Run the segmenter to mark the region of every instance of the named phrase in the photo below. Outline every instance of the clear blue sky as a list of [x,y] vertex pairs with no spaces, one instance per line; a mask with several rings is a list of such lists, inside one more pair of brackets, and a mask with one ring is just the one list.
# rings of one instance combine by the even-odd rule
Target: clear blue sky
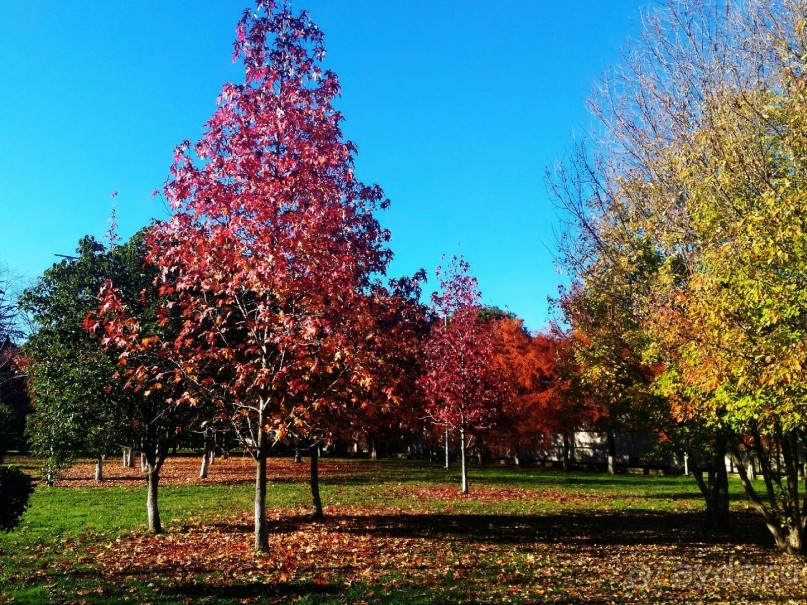
[[[561,280],[552,262],[554,210],[546,194],[542,173],[563,155],[574,134],[586,132],[591,124],[584,103],[598,76],[617,61],[626,37],[638,31],[643,0],[497,0],[294,0],[294,9],[306,8],[326,34],[327,66],[339,75],[343,87],[344,134],[358,145],[357,172],[362,179],[382,185],[393,206],[378,217],[392,232],[395,257],[390,273],[397,276],[424,267],[431,273],[442,255],[462,251],[479,280],[484,302],[504,307],[523,317],[530,328],[540,329],[548,317],[547,299]],[[71,254],[80,236],[105,234],[113,202],[120,218],[119,233],[126,239],[152,217],[166,216],[160,201],[149,194],[166,179],[174,146],[185,138],[198,139],[224,81],[240,81],[241,69],[230,61],[234,27],[248,0],[138,0],[134,2],[44,0],[0,3],[0,262],[31,280],[56,260],[54,253]]]

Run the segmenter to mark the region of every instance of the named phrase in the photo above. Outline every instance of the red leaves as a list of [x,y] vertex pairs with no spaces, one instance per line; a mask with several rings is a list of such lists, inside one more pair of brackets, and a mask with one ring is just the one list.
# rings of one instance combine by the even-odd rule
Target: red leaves
[[[479,293],[476,289],[476,280],[468,274],[469,263],[455,257],[441,282],[442,292],[431,296],[441,317],[433,326],[424,348],[426,370],[418,383],[429,405],[429,413],[436,421],[463,429],[478,430],[489,427],[496,420],[500,408],[510,397],[510,386],[494,362],[495,344],[490,324],[482,320]],[[444,275],[440,268],[437,275]]]

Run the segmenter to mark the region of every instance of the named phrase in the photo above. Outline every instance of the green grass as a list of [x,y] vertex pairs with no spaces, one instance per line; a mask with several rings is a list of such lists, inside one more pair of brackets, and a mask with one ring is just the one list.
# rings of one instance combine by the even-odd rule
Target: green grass
[[[0,602],[37,604],[138,602],[143,603],[366,603],[545,602],[568,603],[723,601],[745,599],[757,602],[800,602],[807,598],[801,562],[785,559],[773,551],[764,530],[747,509],[738,480],[730,482],[738,526],[732,531],[714,535],[704,530],[700,495],[692,478],[576,473],[492,466],[471,468],[471,497],[459,495],[458,473],[427,462],[391,460],[345,462],[338,481],[329,478],[328,460],[323,461],[322,494],[328,518],[324,524],[307,520],[308,491],[298,472],[271,482],[268,492],[273,550],[265,556],[251,553],[250,521],[253,493],[249,482],[160,486],[160,505],[167,536],[145,536],[145,487],[38,487],[19,529],[0,538]],[[780,581],[756,581],[772,569],[783,570]],[[733,569],[730,583],[722,581],[727,569]]]

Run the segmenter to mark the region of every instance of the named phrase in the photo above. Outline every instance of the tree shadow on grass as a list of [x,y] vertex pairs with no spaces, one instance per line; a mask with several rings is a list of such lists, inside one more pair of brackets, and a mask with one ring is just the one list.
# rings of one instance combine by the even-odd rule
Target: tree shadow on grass
[[236,583],[228,585],[220,585],[202,582],[180,584],[165,588],[161,591],[166,595],[192,599],[194,603],[199,599],[230,599],[235,600],[259,598],[289,602],[304,597],[314,598],[337,594],[342,590],[341,586],[333,584],[317,584],[312,582],[290,583],[279,584],[258,582],[242,583]]
[[[721,531],[708,529],[704,514],[634,511],[623,513],[599,513],[595,512],[534,515],[434,514],[406,514],[353,516],[349,515],[335,515],[327,517],[324,523],[339,531],[381,537],[444,539],[448,538],[476,543],[513,545],[541,543],[589,546],[632,545],[672,545],[681,546],[709,544],[730,546],[753,545],[767,548],[773,546],[772,538],[755,514],[735,514],[733,526]],[[272,531],[279,533],[295,531],[312,523],[310,516],[285,517],[273,523]]]

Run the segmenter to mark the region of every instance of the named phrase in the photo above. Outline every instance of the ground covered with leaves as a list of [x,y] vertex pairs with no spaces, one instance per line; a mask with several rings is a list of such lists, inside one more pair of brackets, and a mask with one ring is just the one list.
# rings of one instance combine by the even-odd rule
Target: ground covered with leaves
[[168,463],[161,499],[168,532],[160,536],[145,535],[145,489],[140,471],[109,465],[103,488],[95,485],[90,464],[76,465],[54,488],[39,486],[21,528],[0,538],[0,602],[9,603],[502,603],[802,603],[807,601],[807,566],[803,560],[777,554],[755,516],[748,512],[735,484],[735,528],[719,534],[706,532],[692,478],[622,476],[489,467],[472,469],[472,494],[460,496],[455,475],[432,463],[411,461],[323,460],[321,467],[327,519],[313,523],[307,513],[306,467],[285,458],[273,459],[270,470],[270,553],[253,553],[250,518],[252,463],[247,459],[217,460],[207,480],[197,480],[197,459],[177,458]]

